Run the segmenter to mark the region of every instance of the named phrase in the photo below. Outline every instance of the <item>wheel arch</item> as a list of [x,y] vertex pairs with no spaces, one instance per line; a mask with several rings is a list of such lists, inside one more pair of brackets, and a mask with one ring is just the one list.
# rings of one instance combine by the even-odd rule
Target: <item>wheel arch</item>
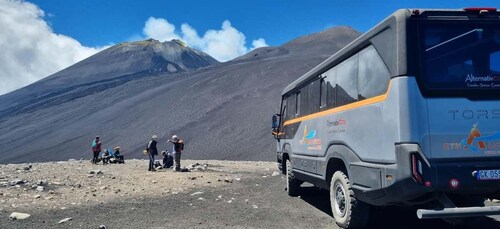
[[359,158],[351,148],[342,143],[332,143],[328,148],[326,155],[326,169],[324,173],[325,180],[328,186],[329,187],[334,171],[342,171],[348,178],[352,174],[349,168],[350,164],[361,160]]
[[328,160],[325,179],[329,187],[331,180],[331,179],[335,171],[341,171],[348,177],[349,177],[349,173],[347,169],[347,167],[343,159],[337,157],[333,157]]
[[289,160],[291,158],[290,153],[292,152],[290,144],[285,144],[283,145],[282,154],[282,159],[281,164],[282,162],[282,168],[284,168],[281,172],[283,173],[281,174],[286,174],[286,166],[287,160]]

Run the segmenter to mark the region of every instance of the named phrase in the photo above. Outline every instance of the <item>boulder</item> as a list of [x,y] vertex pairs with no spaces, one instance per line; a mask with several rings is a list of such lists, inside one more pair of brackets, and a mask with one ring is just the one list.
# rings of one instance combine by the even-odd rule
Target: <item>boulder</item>
[[17,179],[10,181],[10,185],[12,186],[19,185],[26,183],[26,181],[20,179]]
[[26,219],[30,217],[30,215],[26,213],[13,212],[9,217],[11,220],[22,220]]
[[61,220],[57,223],[60,224],[61,224],[69,221],[73,219],[71,218],[66,218]]
[[88,173],[91,174],[96,174],[97,175],[102,174],[104,173],[100,170],[92,170]]
[[200,192],[195,192],[189,195],[193,196],[202,194],[205,192],[202,192],[198,191]]

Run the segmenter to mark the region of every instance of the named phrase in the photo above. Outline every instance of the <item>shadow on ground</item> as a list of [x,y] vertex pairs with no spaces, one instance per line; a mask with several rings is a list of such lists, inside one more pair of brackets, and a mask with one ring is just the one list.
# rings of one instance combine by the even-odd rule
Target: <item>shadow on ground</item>
[[[447,229],[464,228],[500,228],[500,221],[495,220],[494,218],[486,217],[478,217],[472,221],[474,222],[465,224],[467,225],[454,226],[439,219],[435,219],[419,220],[416,215],[416,209],[399,207],[372,207],[369,224],[367,228],[393,229],[410,229],[433,228]],[[331,216],[332,214],[329,198],[329,191],[314,187],[303,187],[302,192],[301,199],[314,207]]]

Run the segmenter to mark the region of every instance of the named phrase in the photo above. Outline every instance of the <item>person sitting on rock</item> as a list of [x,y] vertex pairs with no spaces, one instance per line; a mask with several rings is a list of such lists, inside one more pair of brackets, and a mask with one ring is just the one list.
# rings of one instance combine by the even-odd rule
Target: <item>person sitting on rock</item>
[[173,158],[168,151],[169,150],[164,150],[166,151],[162,151],[163,161],[162,159],[163,164],[163,168],[169,168],[173,166]]
[[109,164],[110,162],[111,154],[110,156],[110,151],[111,150],[107,149],[103,152],[102,157],[103,164]]
[[123,155],[121,155],[120,150],[121,150],[120,146],[116,146],[114,149],[113,157],[115,158],[117,163],[121,164],[125,164]]

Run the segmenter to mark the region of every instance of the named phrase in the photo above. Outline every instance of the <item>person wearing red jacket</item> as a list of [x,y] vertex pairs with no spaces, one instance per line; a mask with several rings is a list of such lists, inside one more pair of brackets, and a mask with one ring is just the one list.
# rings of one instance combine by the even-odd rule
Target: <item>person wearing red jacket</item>
[[96,136],[95,140],[93,141],[92,146],[93,157],[92,162],[93,164],[97,164],[99,160],[98,158],[101,151],[101,142],[99,136]]

